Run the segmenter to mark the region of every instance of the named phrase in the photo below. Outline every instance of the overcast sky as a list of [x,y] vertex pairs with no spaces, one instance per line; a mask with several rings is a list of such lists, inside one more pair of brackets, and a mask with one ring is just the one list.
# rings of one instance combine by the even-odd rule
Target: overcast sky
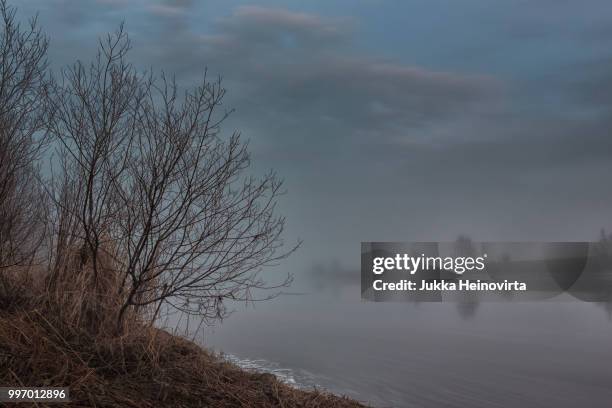
[[540,0],[444,0],[233,1],[25,0],[17,3],[21,18],[39,11],[40,21],[51,40],[50,56],[55,69],[76,59],[88,60],[94,55],[97,37],[116,28],[124,20],[133,43],[132,62],[141,69],[164,69],[176,73],[181,84],[193,84],[207,66],[210,73],[223,75],[228,92],[226,104],[237,109],[225,130],[238,130],[250,141],[257,170],[275,168],[285,180],[288,191],[281,204],[289,224],[287,240],[304,239],[304,248],[283,266],[298,275],[316,265],[336,263],[347,269],[358,266],[360,241],[449,240],[464,232],[477,240],[571,240],[596,238],[600,227],[612,226],[612,1]]

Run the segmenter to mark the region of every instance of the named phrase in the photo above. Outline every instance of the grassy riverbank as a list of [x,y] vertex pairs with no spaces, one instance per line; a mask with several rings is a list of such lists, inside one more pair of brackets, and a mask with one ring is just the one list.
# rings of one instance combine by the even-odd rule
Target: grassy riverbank
[[[93,334],[53,308],[44,295],[25,295],[27,286],[19,285],[19,290],[5,291],[0,302],[0,383],[4,386],[69,386],[72,403],[65,405],[77,407],[317,407],[363,407],[358,402],[315,390],[309,391],[299,390],[278,381],[274,375],[247,372],[225,361],[190,341],[144,324],[132,323],[121,335]],[[58,403],[47,406],[57,407]]]

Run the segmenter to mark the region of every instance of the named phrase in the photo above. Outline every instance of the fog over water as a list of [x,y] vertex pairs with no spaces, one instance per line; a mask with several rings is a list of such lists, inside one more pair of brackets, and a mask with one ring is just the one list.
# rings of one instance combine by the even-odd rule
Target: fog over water
[[612,309],[601,305],[563,301],[540,303],[481,303],[475,308],[463,308],[455,304],[362,303],[359,299],[359,286],[348,286],[334,292],[319,292],[298,296],[288,296],[252,310],[238,312],[216,329],[207,331],[205,344],[245,359],[261,359],[257,368],[273,372],[279,368],[290,369],[291,379],[306,386],[317,385],[379,406],[410,407],[508,407],[512,406],[533,407],[608,407],[612,398],[612,345]]

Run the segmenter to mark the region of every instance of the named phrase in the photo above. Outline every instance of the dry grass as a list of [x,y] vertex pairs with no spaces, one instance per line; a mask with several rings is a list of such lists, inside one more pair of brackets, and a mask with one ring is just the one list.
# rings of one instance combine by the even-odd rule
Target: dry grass
[[[100,328],[107,327],[102,318],[92,331],[92,321],[74,311],[77,301],[92,295],[81,293],[74,297],[67,291],[60,300],[57,291],[50,292],[47,285],[31,277],[31,273],[2,273],[0,290],[0,383],[4,386],[69,386],[72,403],[64,404],[73,407],[353,407],[363,407],[358,402],[322,392],[298,390],[280,382],[272,375],[247,372],[215,356],[193,343],[158,329],[149,327],[132,318],[121,335],[114,335]],[[19,407],[48,405],[20,403]],[[80,281],[74,279],[73,291]],[[47,406],[56,407],[61,404],[54,403]]]

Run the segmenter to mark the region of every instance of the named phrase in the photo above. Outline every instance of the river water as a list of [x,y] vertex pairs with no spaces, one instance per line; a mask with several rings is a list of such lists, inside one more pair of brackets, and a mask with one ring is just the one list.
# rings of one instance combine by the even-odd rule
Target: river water
[[227,354],[227,358],[248,369],[272,372],[288,383],[307,388],[318,387],[349,396],[377,407],[608,407],[612,406],[612,308],[608,305],[562,301],[530,303],[485,303],[466,305],[426,303],[371,303],[360,301],[358,286],[349,285],[335,290],[286,296],[245,310],[241,308],[222,324],[206,330],[202,342],[207,346]]

